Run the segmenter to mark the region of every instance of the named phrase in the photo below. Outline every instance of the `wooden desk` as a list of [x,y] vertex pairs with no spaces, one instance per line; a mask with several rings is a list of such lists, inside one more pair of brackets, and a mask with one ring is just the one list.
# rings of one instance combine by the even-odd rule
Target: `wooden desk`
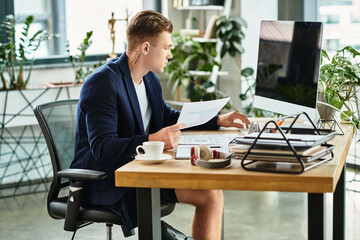
[[[334,193],[333,200],[333,239],[345,239],[345,162],[351,142],[353,133],[352,125],[342,124],[341,127],[346,135],[336,137],[330,143],[335,144],[334,159],[301,174],[286,174],[257,172],[247,171],[241,168],[240,161],[233,160],[230,168],[221,169],[207,169],[191,165],[189,160],[170,160],[158,165],[146,165],[136,159],[115,171],[115,184],[119,187],[136,187],[138,195],[139,229],[139,239],[161,239],[160,224],[160,199],[159,188],[212,189],[235,190],[292,192],[308,192],[308,239],[325,239],[326,233],[326,221],[325,212],[326,206],[325,193]],[[217,131],[187,132],[183,134],[211,134],[234,133],[234,130],[225,129]]]

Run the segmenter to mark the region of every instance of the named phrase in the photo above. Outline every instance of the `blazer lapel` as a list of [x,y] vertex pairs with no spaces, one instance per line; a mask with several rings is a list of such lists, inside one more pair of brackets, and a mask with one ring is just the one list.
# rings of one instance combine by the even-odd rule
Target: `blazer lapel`
[[129,101],[135,115],[136,121],[138,124],[141,131],[141,134],[145,134],[144,130],[141,112],[138,100],[137,95],[130,72],[127,59],[126,52],[125,52],[120,56],[119,60],[119,64],[120,68],[123,73],[123,79],[125,83],[126,88]]
[[147,97],[152,110],[152,113],[150,125],[150,133],[156,132],[162,128],[161,111],[161,106],[159,102],[158,101],[157,93],[152,82],[151,78],[147,75],[146,74],[143,78],[146,87]]

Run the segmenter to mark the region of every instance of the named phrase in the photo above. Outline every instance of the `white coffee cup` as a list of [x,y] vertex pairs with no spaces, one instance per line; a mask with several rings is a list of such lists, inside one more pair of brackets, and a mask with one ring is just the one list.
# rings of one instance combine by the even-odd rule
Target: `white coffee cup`
[[[139,156],[143,156],[144,158],[154,160],[161,159],[163,153],[164,147],[164,142],[158,141],[146,141],[148,142],[143,142],[143,145],[140,145],[136,147],[136,152]],[[145,152],[144,153],[140,153],[139,150],[140,149],[141,149]]]

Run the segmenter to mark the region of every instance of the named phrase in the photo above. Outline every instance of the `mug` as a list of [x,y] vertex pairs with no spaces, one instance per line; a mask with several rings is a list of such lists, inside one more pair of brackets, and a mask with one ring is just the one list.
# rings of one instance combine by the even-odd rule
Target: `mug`
[[[158,141],[146,141],[148,142],[144,142],[143,145],[140,145],[136,147],[136,153],[140,156],[142,156],[148,159],[154,160],[161,159],[163,153],[164,147],[164,142]],[[139,149],[142,149],[144,153],[139,152]]]

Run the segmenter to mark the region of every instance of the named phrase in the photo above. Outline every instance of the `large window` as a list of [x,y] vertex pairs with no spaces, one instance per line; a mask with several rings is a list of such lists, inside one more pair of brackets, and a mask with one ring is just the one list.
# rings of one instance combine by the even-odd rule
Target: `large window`
[[323,43],[323,49],[334,53],[335,51],[340,49],[345,46],[349,45],[353,47],[358,50],[360,50],[360,0],[319,0],[318,15],[318,20],[324,22]]
[[[35,19],[32,31],[36,31],[36,29],[43,28],[47,29],[51,32],[58,34],[58,37],[43,44],[37,52],[35,58],[65,57],[68,42],[71,54],[77,53],[77,49],[86,35],[86,32],[93,31],[91,47],[87,50],[87,55],[94,54],[106,55],[112,53],[112,42],[110,34],[109,21],[113,12],[116,20],[114,25],[115,37],[115,52],[119,53],[124,51],[126,37],[125,34],[126,23],[125,19],[127,15],[126,10],[128,11],[130,18],[143,8],[143,0],[80,0],[12,0],[5,0],[11,7],[7,6],[9,10],[4,14],[14,13],[19,19],[19,24],[15,27],[18,29],[24,26],[20,23],[29,15],[34,15]],[[17,39],[22,36],[16,36]]]

